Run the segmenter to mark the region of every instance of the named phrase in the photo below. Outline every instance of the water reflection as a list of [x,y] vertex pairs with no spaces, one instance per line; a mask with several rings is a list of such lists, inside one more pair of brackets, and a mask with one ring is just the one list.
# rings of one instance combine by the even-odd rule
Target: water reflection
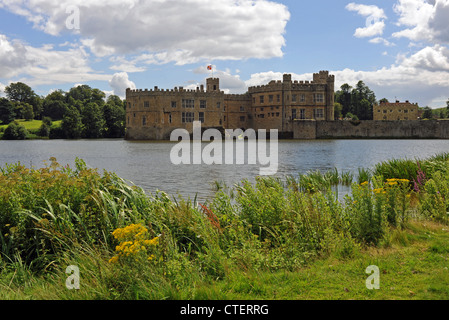
[[[59,163],[73,166],[76,157],[83,159],[91,167],[111,171],[152,193],[159,189],[174,195],[178,194],[193,198],[196,194],[203,199],[214,193],[214,181],[224,182],[228,187],[244,179],[253,180],[259,173],[259,165],[184,165],[176,166],[170,163],[170,150],[176,144],[168,142],[132,142],[121,140],[71,140],[37,141],[0,141],[0,164],[20,162],[27,166],[42,167],[50,157],[56,157]],[[449,140],[324,140],[320,141],[279,141],[279,166],[277,176],[282,177],[289,175],[296,176],[300,173],[316,170],[326,171],[337,168],[339,172],[351,171],[357,177],[358,168],[370,168],[379,162],[394,158],[425,158],[443,152],[449,152]],[[346,192],[344,188],[339,190],[339,194]]]

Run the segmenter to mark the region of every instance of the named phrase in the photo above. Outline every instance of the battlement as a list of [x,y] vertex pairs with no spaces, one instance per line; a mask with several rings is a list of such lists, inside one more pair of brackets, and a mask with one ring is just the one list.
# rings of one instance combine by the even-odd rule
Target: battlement
[[248,93],[244,93],[246,94],[225,94],[224,99],[228,101],[250,101],[251,99],[251,95]]

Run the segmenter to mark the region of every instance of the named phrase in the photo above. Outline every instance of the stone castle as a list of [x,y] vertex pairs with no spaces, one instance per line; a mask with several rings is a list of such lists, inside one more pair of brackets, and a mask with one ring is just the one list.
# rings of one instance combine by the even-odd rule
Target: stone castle
[[203,84],[194,90],[187,90],[182,87],[166,90],[156,88],[149,90],[135,90],[127,89],[126,94],[127,107],[126,112],[126,140],[169,140],[172,131],[176,129],[185,129],[192,134],[194,121],[200,121],[204,129],[212,128],[223,129],[255,129],[278,129],[280,136],[293,137],[294,126],[295,122],[307,120],[320,121],[334,121],[334,89],[335,77],[327,71],[322,71],[314,74],[312,81],[293,81],[290,74],[283,74],[283,81],[272,81],[266,85],[250,87],[245,94],[226,94],[220,90],[219,78],[207,78],[205,88]]

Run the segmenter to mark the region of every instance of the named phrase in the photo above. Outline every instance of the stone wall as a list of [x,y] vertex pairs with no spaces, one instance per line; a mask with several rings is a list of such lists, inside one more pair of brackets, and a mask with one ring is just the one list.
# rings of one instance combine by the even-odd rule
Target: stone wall
[[362,121],[354,123],[350,121],[309,121],[295,121],[293,125],[293,138],[296,139],[392,139],[449,139],[449,121],[445,120],[435,121],[420,120],[410,121]]

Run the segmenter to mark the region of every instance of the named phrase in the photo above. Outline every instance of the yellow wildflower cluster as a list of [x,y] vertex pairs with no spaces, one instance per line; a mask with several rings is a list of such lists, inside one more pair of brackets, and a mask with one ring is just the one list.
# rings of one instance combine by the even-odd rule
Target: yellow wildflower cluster
[[142,254],[148,258],[146,259],[150,261],[154,259],[154,255],[150,254],[152,250],[151,249],[158,245],[159,241],[159,237],[148,239],[149,232],[143,225],[139,224],[133,224],[123,228],[116,229],[113,233],[114,238],[121,242],[116,247],[115,251],[118,254],[109,260],[110,263],[114,263],[118,262],[121,257],[136,257]]
[[386,184],[390,186],[398,185],[403,184],[408,184],[410,181],[407,179],[387,179],[387,180]]
[[388,189],[396,186],[400,187],[404,187],[410,183],[411,182],[407,179],[387,179],[387,180],[385,183],[383,188],[379,188],[373,189],[373,193],[376,194],[386,194]]

